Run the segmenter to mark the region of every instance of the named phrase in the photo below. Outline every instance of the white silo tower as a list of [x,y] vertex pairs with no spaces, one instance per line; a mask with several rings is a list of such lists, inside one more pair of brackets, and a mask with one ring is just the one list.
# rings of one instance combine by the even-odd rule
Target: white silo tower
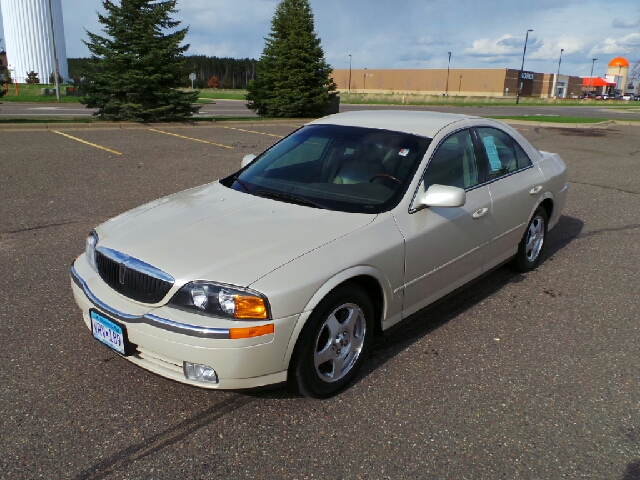
[[[34,71],[38,73],[41,83],[48,83],[49,77],[55,71],[54,61],[53,34],[55,38],[55,43],[60,75],[65,81],[68,77],[68,70],[61,0],[0,0],[0,6],[2,13],[7,60],[12,69],[12,77],[20,83],[25,83],[28,72]],[[53,19],[53,33],[52,30],[52,17]]]

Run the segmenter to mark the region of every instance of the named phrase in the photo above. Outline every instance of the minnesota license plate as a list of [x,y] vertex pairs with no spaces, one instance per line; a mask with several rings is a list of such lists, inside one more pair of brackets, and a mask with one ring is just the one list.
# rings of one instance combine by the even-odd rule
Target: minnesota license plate
[[125,356],[125,349],[126,333],[122,327],[100,314],[91,309],[90,313],[93,336],[101,342],[119,353]]

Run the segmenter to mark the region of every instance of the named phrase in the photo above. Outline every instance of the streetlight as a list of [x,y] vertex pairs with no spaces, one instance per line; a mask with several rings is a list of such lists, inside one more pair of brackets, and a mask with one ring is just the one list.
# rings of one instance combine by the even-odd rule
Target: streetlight
[[518,80],[518,88],[517,95],[516,104],[518,104],[522,87],[522,81],[521,83],[524,65],[524,61],[526,53],[526,49],[528,40],[528,36],[529,32],[533,32],[533,29],[527,30],[525,41],[523,56],[521,68]]
[[448,96],[449,75],[450,71],[450,66],[451,52],[448,52],[448,64],[447,75],[446,88],[445,97]]
[[348,90],[350,94],[351,92],[351,86],[352,68],[352,55],[349,55],[350,62],[349,75],[349,85]]
[[592,65],[591,70],[588,87],[587,92],[587,93],[591,93],[590,92],[592,81],[593,71],[595,62],[597,59],[598,58],[592,58]]
[[51,28],[51,41],[53,45],[54,67],[54,81],[56,92],[56,96],[58,101],[60,100],[59,71],[59,67],[57,53],[55,38],[55,34],[53,14],[51,0],[48,0],[49,12]]
[[562,52],[563,54],[564,49],[561,48],[559,61],[557,74],[556,77],[555,82],[554,97],[557,98],[558,89],[558,85],[559,75],[562,57]]

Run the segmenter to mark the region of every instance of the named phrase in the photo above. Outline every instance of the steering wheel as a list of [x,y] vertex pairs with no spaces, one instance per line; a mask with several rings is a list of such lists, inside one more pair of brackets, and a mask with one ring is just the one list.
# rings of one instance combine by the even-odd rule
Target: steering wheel
[[402,185],[402,181],[396,177],[393,176],[389,174],[379,173],[381,174],[377,174],[370,178],[369,183],[373,182],[376,178],[388,178],[396,182],[400,185]]

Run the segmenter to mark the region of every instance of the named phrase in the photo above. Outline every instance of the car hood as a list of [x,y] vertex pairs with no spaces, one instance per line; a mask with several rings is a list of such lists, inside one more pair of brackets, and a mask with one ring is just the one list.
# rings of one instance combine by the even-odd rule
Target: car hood
[[216,182],[160,199],[121,215],[105,223],[96,229],[100,239],[98,246],[114,249],[143,261],[170,274],[180,284],[195,280],[209,280],[241,286],[247,286],[286,263],[324,245],[364,227],[375,219],[376,215],[358,214],[332,211],[285,203],[235,191]]

